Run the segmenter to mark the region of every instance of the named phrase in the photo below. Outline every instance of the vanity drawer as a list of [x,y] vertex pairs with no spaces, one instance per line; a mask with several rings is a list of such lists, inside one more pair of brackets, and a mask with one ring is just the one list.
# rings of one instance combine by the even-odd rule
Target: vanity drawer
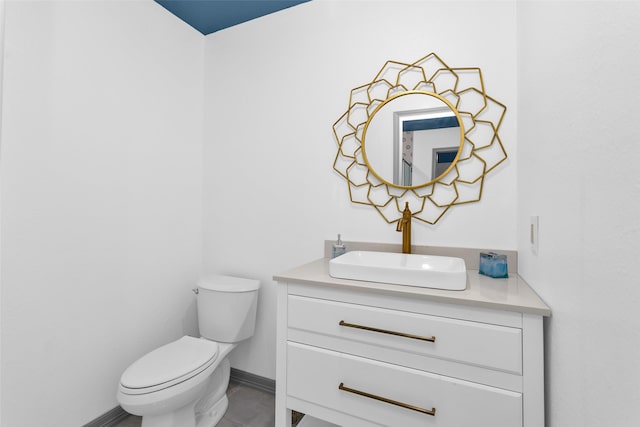
[[287,348],[287,394],[292,397],[335,410],[341,413],[368,421],[372,425],[412,427],[417,426],[462,427],[466,426],[483,427],[522,427],[522,394],[386,363],[296,343],[288,343]]
[[[297,341],[353,353],[353,342],[364,344],[362,351],[357,354],[376,359],[375,347],[383,347],[393,351],[413,353],[422,356],[433,357],[518,374],[522,374],[522,330],[517,328],[381,308],[292,295],[288,295],[288,325],[290,329],[304,332]],[[350,344],[347,351],[345,341]],[[329,341],[321,337],[330,337]]]

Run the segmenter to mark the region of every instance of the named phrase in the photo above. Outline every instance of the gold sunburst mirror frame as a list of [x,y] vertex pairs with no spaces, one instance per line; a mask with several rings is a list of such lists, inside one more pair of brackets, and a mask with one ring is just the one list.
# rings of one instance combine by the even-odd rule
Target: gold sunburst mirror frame
[[[404,207],[408,203],[413,217],[429,224],[435,224],[452,206],[476,202],[481,199],[485,176],[508,158],[498,133],[507,107],[486,94],[480,68],[453,68],[448,66],[433,52],[413,63],[387,61],[371,82],[351,90],[348,110],[332,125],[338,148],[333,167],[347,182],[351,201],[357,204],[369,205],[375,208],[388,224],[401,220]],[[459,143],[455,157],[445,171],[416,185],[404,185],[394,182],[372,167],[367,151],[368,137],[373,151],[373,136],[368,133],[382,108],[390,108],[406,95],[421,96],[438,101],[450,109],[459,127]]]

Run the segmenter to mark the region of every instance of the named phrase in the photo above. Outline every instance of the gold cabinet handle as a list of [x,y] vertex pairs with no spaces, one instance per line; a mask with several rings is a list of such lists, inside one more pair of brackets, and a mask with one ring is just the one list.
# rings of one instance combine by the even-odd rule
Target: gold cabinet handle
[[407,409],[419,412],[427,415],[434,416],[436,412],[436,408],[426,409],[412,405],[397,401],[389,399],[379,396],[365,392],[360,390],[354,389],[344,386],[344,383],[340,383],[338,388],[341,390],[358,395],[380,401],[397,406]]
[[359,329],[381,333],[408,338],[425,341],[431,342],[435,342],[436,338],[435,336],[427,337],[410,334],[388,330],[382,329],[366,326],[348,323],[343,320],[342,319],[339,323],[340,326],[342,326]]

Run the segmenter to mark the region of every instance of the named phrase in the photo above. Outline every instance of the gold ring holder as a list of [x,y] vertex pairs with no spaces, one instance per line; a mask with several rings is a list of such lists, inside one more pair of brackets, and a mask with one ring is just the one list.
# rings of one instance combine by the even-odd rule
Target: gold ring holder
[[341,326],[381,333],[386,334],[407,338],[413,339],[430,342],[435,342],[436,338],[434,335],[429,337],[410,334],[399,332],[383,329],[361,325],[349,323],[342,320],[339,322],[339,326]]
[[[387,223],[397,223],[402,217],[402,211],[408,201],[413,218],[434,225],[452,206],[475,202],[481,199],[485,176],[508,158],[498,134],[506,110],[505,106],[486,94],[481,70],[477,68],[453,68],[448,66],[433,52],[413,63],[387,61],[372,81],[351,90],[348,109],[332,126],[338,149],[333,165],[334,170],[347,181],[351,202],[374,207]],[[459,119],[463,133],[461,146],[453,163],[446,173],[429,182],[415,186],[404,187],[381,180],[369,163],[364,152],[364,137],[369,124],[381,105],[408,92],[428,94],[446,101]]]
[[380,396],[344,386],[344,383],[340,383],[338,387],[340,390],[355,394],[361,396],[380,401],[393,405],[432,416],[435,416],[436,412],[436,408],[427,409],[394,400],[390,399]]

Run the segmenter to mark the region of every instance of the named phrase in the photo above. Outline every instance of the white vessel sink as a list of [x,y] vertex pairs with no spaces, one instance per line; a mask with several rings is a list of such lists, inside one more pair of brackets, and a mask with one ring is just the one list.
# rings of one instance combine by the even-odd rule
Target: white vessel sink
[[329,265],[329,273],[331,277],[420,287],[427,288],[450,290],[464,290],[466,286],[466,266],[463,259],[454,257],[363,251],[352,251],[330,260]]

